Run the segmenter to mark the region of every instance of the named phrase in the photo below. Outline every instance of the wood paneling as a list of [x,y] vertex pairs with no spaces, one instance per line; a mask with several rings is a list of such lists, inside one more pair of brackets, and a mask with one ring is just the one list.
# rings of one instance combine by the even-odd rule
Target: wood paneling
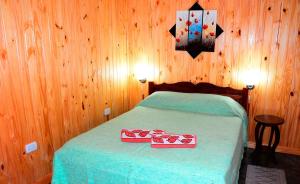
[[[128,35],[129,43],[128,54],[128,63],[132,69],[136,63],[141,62],[137,56],[146,55],[150,73],[148,78],[158,83],[167,82],[171,83],[180,81],[207,82],[223,86],[228,86],[241,89],[244,85],[243,80],[244,73],[249,70],[257,70],[261,75],[259,84],[250,93],[249,138],[250,142],[254,142],[254,133],[255,123],[253,119],[256,114],[268,113],[280,116],[285,119],[285,123],[281,128],[281,135],[280,150],[299,154],[300,150],[300,56],[300,0],[236,0],[232,1],[202,0],[198,1],[205,9],[218,9],[218,24],[225,30],[216,41],[215,53],[201,53],[197,58],[193,59],[185,52],[175,51],[175,40],[168,31],[175,24],[176,10],[187,10],[195,1],[180,0],[168,1],[158,0],[154,1],[150,0],[141,2],[137,0],[130,2],[128,26],[130,31]],[[147,94],[147,86],[137,82],[131,68],[129,81],[130,101],[130,107],[134,107],[142,98],[142,94]],[[269,131],[266,131],[265,140],[269,135]],[[136,95],[135,91],[139,91],[140,95]]]
[[[23,0],[19,1],[9,0],[0,0],[0,148],[0,169],[1,181],[4,176],[12,183],[33,183],[51,172],[52,159],[54,151],[71,138],[85,131],[98,125],[107,119],[103,115],[104,107],[112,107],[112,114],[110,118],[128,110],[128,90],[127,86],[128,72],[126,55],[127,41],[126,17],[127,12],[122,10],[127,7],[127,2],[95,1],[57,1]],[[28,155],[24,154],[24,146],[34,140],[38,142],[38,150]]]
[[[187,53],[175,51],[175,40],[168,31],[175,23],[176,10],[184,10],[189,8],[196,0],[87,0],[54,0],[50,1],[30,0],[15,1],[11,0],[0,0],[0,167],[1,175],[12,183],[33,183],[51,172],[53,152],[63,145],[69,139],[107,120],[103,115],[104,107],[112,107],[111,119],[133,107],[142,99],[142,94],[147,94],[147,85],[139,83],[134,76],[135,65],[142,61],[147,63],[149,72],[148,80],[152,80],[157,83],[185,81],[200,82],[210,82],[218,85],[243,88],[242,74],[249,69],[256,69],[262,72],[265,76],[250,94],[250,116],[249,129],[250,141],[254,140],[254,114],[271,113],[284,117],[286,122],[281,128],[281,138],[280,147],[300,151],[300,50],[300,4],[299,0],[200,0],[199,2],[205,9],[218,9],[218,24],[224,29],[224,33],[217,38],[215,53],[201,53],[196,59],[192,59]],[[34,140],[38,141],[39,150],[28,155],[24,154],[24,145]]]

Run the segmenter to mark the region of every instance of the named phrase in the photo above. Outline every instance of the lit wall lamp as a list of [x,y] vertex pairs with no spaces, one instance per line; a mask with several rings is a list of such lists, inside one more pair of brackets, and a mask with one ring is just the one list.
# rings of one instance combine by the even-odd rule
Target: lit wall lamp
[[254,89],[255,85],[251,84],[247,84],[246,87],[249,91],[250,90]]
[[[143,85],[144,84],[147,82],[148,70],[146,62],[142,62],[138,63],[135,67],[135,75],[136,79],[140,81]],[[146,86],[142,85],[141,84],[142,90],[142,99],[146,98],[145,97],[144,93],[145,91],[144,87]]]
[[247,89],[251,90],[255,88],[255,84],[256,86],[262,78],[261,72],[257,70],[247,70],[249,71],[245,71],[243,75],[243,79]]
[[138,80],[142,83],[146,83],[147,79],[145,78],[143,78]]
[[146,83],[147,79],[147,65],[143,63],[139,63],[138,65],[137,63],[135,70],[136,78],[142,83]]

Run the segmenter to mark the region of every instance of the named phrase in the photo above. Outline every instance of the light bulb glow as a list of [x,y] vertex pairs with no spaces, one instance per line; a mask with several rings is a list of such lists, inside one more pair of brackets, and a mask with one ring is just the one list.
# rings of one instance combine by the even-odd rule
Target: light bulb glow
[[249,86],[253,85],[257,85],[258,84],[262,81],[264,80],[264,76],[262,72],[260,70],[250,69],[251,70],[247,70],[242,73],[242,77],[241,75],[243,81],[245,85],[249,85]]
[[147,64],[145,63],[138,63],[137,65],[136,63],[135,69],[135,73],[136,79],[141,80],[139,81],[143,81],[147,80],[148,73],[147,68]]

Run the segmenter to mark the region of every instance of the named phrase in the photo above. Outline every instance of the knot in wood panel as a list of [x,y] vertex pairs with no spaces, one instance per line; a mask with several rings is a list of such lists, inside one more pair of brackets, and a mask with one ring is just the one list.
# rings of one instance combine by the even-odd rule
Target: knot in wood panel
[[83,102],[82,103],[82,109],[85,110],[85,106]]
[[63,26],[59,26],[56,22],[55,24],[56,28],[62,30],[63,28]]
[[2,50],[1,52],[1,56],[2,60],[6,60],[7,56],[7,51],[6,50]]
[[83,18],[84,21],[87,17],[87,14],[85,14]]
[[241,36],[241,29],[238,30],[238,35]]
[[285,8],[283,8],[283,12],[286,13],[287,9]]

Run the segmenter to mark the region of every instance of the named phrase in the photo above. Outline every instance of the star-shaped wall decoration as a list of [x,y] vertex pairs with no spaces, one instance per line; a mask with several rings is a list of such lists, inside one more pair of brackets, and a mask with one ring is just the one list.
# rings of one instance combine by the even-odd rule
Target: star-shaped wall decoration
[[209,52],[213,52],[214,50],[215,39],[222,33],[223,33],[223,29],[217,24],[215,24],[216,18],[216,14],[217,16],[216,10],[205,10],[196,2],[189,10],[185,11],[177,11],[176,24],[168,31],[176,38],[176,50],[184,50],[188,52],[195,59],[202,51]]

